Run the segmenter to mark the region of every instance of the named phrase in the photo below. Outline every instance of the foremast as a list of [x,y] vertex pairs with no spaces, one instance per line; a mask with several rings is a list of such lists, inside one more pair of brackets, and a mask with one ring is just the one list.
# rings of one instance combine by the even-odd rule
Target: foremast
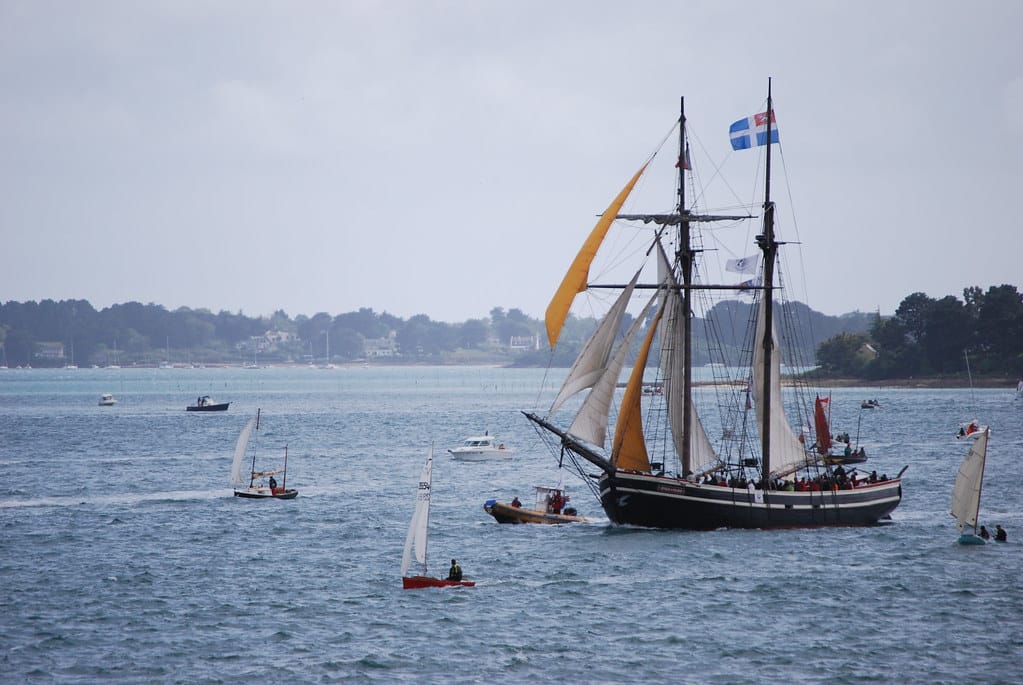
[[[632,288],[658,288],[670,302],[673,313],[666,317],[662,337],[662,368],[670,369],[665,378],[666,402],[676,455],[682,474],[686,475],[718,459],[696,414],[693,400],[692,349],[693,308],[691,291],[695,289],[732,289],[737,286],[695,285],[694,278],[696,249],[692,245],[692,224],[702,222],[745,220],[750,216],[720,216],[694,213],[686,208],[685,171],[690,167],[683,97],[678,122],[679,130],[677,203],[668,214],[618,214],[652,157],[635,174],[601,216],[580,250],[551,301],[545,316],[549,344],[554,347],[572,302],[577,294],[591,288],[609,288],[623,290],[621,297],[627,302]],[[561,432],[534,414],[526,415],[546,431],[560,436],[562,446],[598,466],[611,476],[619,468],[648,473],[651,468],[644,446],[628,456],[626,466],[619,463],[624,445],[637,445],[636,440],[644,440],[639,422],[630,419],[624,428],[630,435],[617,436],[609,460],[587,448],[581,449],[575,437],[603,448],[607,423],[595,419],[596,397],[609,404],[620,365],[619,356],[635,333],[630,330],[612,361],[611,347],[620,321],[610,320],[610,312],[580,353],[548,414],[552,415],[567,397],[589,387],[591,391],[568,431]],[[588,282],[589,267],[614,219],[640,221],[661,226],[654,241],[666,272],[655,287],[635,283],[638,273],[629,285],[596,285]],[[669,227],[676,229],[676,243],[673,264],[668,264],[660,234]],[[626,398],[636,405],[623,406],[620,416],[634,417],[639,395],[626,391]],[[627,386],[642,385],[642,374],[634,373]],[[620,317],[624,309],[624,302],[615,316]],[[645,312],[634,324],[645,320]]]
[[[680,430],[682,438],[675,441],[682,474],[687,475],[692,472],[694,463],[693,444],[694,433],[702,434],[702,428],[698,429],[694,419],[692,356],[693,304],[692,291],[698,289],[730,288],[732,286],[699,286],[694,283],[694,267],[697,250],[693,247],[692,223],[740,220],[750,218],[745,216],[698,214],[686,208],[686,171],[691,168],[686,129],[686,122],[684,97],[680,97],[678,160],[676,166],[678,170],[677,203],[673,214],[620,214],[616,218],[627,220],[637,220],[675,227],[677,235],[675,257],[680,282],[675,287],[680,301],[674,325],[680,329],[678,339],[682,347],[681,372],[682,389],[677,398],[683,403],[679,412],[681,424],[673,427]],[[669,405],[674,393],[669,393]]]
[[684,104],[684,96],[680,99],[679,174],[677,211],[681,219],[679,223],[678,258],[683,287],[681,294],[682,303],[681,310],[682,338],[684,342],[683,360],[683,435],[681,461],[682,475],[688,475],[692,470],[692,453],[690,436],[693,430],[692,421],[692,319],[691,292],[694,251],[691,244],[690,223],[685,203],[685,171],[689,165],[689,156],[686,147],[686,122]]

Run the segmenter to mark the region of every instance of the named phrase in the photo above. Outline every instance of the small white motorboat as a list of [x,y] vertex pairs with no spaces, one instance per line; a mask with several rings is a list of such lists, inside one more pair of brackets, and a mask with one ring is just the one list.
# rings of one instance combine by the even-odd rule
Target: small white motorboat
[[114,406],[117,402],[113,395],[109,393],[103,393],[98,402],[98,406]]
[[461,446],[447,450],[454,458],[467,461],[480,461],[498,457],[504,457],[512,455],[512,450],[508,449],[487,431],[484,435],[467,437]]

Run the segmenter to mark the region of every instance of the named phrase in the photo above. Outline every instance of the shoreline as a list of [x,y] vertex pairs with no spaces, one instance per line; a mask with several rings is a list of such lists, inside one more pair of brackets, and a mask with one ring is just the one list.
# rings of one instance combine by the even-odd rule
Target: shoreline
[[1015,392],[1018,379],[999,377],[975,378],[971,381],[967,378],[945,377],[922,377],[920,378],[872,380],[851,378],[824,378],[813,384],[825,387],[877,389],[877,390],[892,389],[967,389],[971,388],[1003,389]]

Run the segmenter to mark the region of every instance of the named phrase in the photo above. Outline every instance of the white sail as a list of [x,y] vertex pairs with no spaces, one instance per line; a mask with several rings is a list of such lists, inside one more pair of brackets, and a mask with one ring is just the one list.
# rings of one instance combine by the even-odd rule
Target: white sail
[[[668,416],[676,453],[682,456],[684,441],[684,351],[685,339],[681,324],[682,300],[679,296],[678,282],[669,263],[659,240],[657,244],[659,258],[658,263],[659,282],[668,283],[667,306],[660,328],[661,336],[661,367],[664,378],[665,401],[668,408]],[[698,415],[695,404],[691,402],[690,471],[698,472],[718,459]]]
[[607,432],[608,418],[618,380],[629,350],[640,327],[645,320],[650,308],[659,295],[654,295],[630,327],[614,355],[601,376],[585,399],[567,432],[577,437],[599,446],[604,447]]
[[957,520],[959,532],[963,532],[967,528],[976,528],[980,503],[981,489],[985,465],[987,444],[989,432],[988,428],[984,427],[972,435],[976,436],[967,453],[966,457],[960,466],[957,475],[953,491],[951,513]]
[[232,465],[231,474],[231,482],[232,486],[238,486],[243,485],[246,481],[242,473],[242,463],[247,447],[250,436],[256,423],[256,417],[253,417],[245,426],[239,435],[236,443]]
[[566,399],[577,393],[596,384],[606,368],[621,322],[641,271],[640,269],[634,276],[630,282],[601,321],[578,355],[549,411],[549,415],[553,415]]
[[772,349],[769,389],[770,397],[770,417],[763,416],[764,398],[764,372],[763,368],[764,354],[763,342],[765,330],[765,302],[768,294],[761,298],[754,342],[753,367],[753,391],[758,429],[763,436],[765,423],[769,420],[770,434],[770,464],[772,473],[790,473],[797,467],[807,463],[807,455],[792,428],[785,414],[782,396],[781,375],[780,369],[781,357],[776,331],[772,321],[770,342]]
[[432,482],[433,449],[431,445],[429,455],[422,469],[418,484],[415,510],[407,534],[401,566],[401,575],[405,575],[410,567],[413,555],[417,562],[423,565],[425,574],[430,501]]

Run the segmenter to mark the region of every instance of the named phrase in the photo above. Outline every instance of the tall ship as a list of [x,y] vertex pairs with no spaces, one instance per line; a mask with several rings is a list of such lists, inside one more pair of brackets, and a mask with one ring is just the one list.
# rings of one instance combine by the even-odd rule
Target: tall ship
[[[659,152],[672,148],[670,134],[602,214],[566,273],[546,312],[547,338],[554,353],[577,294],[588,293],[590,302],[607,299],[607,311],[581,349],[549,409],[524,413],[559,460],[575,467],[597,497],[610,520],[617,524],[676,529],[765,528],[873,525],[889,517],[901,501],[903,468],[895,477],[868,475],[829,459],[832,436],[819,408],[829,400],[781,369],[804,371],[814,365],[800,308],[786,299],[774,202],[771,198],[771,150],[779,141],[769,81],[766,111],[731,124],[732,150],[763,150],[763,200],[759,217],[751,213],[704,213],[686,198],[700,199],[693,183],[684,99],[678,121],[677,171],[672,212],[639,214],[622,213],[623,206]],[[710,283],[707,238],[710,227],[749,227],[753,221],[757,255],[727,260],[720,283]],[[599,254],[622,244],[643,263],[628,282],[590,282],[590,269]],[[731,349],[722,339],[727,313],[750,312],[742,323],[744,344]],[[637,315],[627,313],[634,298],[645,305]],[[693,368],[697,359],[705,377],[699,383]],[[729,302],[752,297],[752,304],[729,306]],[[648,235],[638,247],[634,237],[642,232]],[[621,263],[625,258],[612,256],[606,262]],[[726,359],[726,350],[743,358]],[[617,229],[628,237],[611,237]]]

